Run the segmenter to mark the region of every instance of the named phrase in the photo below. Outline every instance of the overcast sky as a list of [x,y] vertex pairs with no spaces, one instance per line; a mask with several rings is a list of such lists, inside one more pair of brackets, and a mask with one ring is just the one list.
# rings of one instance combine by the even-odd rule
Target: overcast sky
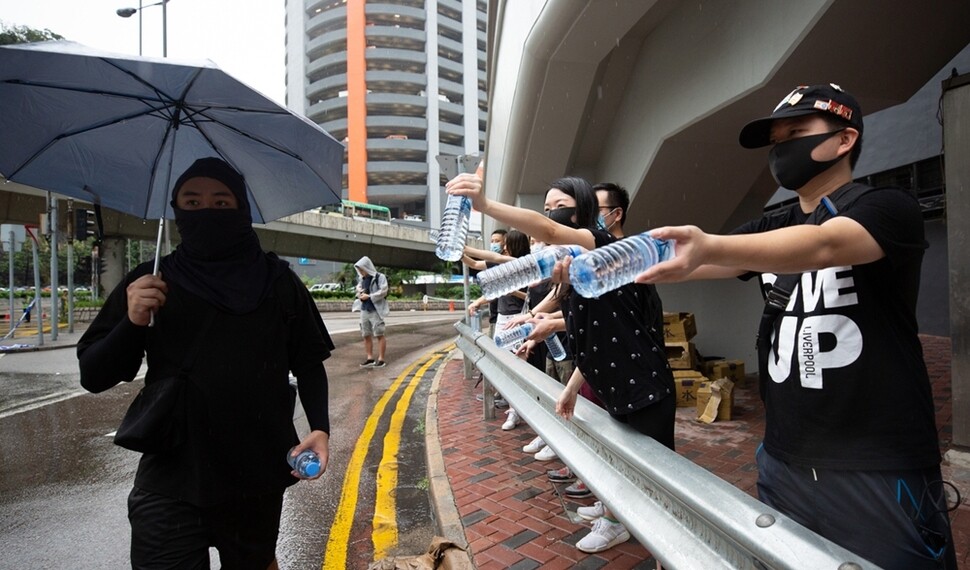
[[[281,104],[285,101],[285,0],[170,0],[167,9],[167,49],[169,57],[187,59],[210,59],[227,72]],[[138,14],[126,19],[116,15],[117,8],[138,7],[138,0],[0,0],[0,19],[7,25],[24,25],[37,29],[48,29],[70,40],[103,50],[129,54],[138,54]],[[159,0],[143,0],[143,54],[153,56],[162,56],[162,5],[151,6]]]

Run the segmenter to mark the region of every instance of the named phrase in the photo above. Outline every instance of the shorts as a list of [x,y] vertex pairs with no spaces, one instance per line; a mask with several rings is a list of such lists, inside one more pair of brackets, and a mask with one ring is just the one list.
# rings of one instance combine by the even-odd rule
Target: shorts
[[777,509],[805,527],[886,570],[957,570],[956,561],[945,496],[939,466],[925,469],[886,471],[837,470],[797,466],[774,458],[760,447],[756,457],[759,471],[757,487],[761,501]]
[[235,502],[208,507],[199,507],[135,487],[128,497],[128,515],[132,530],[131,549],[132,569],[209,569],[209,547],[216,547],[223,568],[265,570],[274,559],[282,509],[283,491],[262,495],[250,496]]
[[367,337],[371,336],[380,337],[385,335],[385,323],[380,314],[376,311],[361,311],[360,319],[361,337]]
[[560,361],[556,361],[550,357],[545,358],[545,373],[563,385],[567,384],[574,370],[575,366],[574,361],[570,358]]

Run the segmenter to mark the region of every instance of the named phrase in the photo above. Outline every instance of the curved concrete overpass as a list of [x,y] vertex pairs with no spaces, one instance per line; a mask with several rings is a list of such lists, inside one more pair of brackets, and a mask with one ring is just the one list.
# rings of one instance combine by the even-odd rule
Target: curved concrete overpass
[[[434,255],[434,245],[429,239],[427,230],[404,225],[364,222],[310,211],[297,214],[264,225],[258,224],[254,226],[264,248],[283,256],[297,257],[353,263],[366,254],[379,266],[435,271],[441,263]],[[38,224],[40,215],[46,210],[45,192],[10,182],[0,183],[0,219],[3,223],[22,224]],[[106,238],[128,238],[154,241],[157,236],[157,220],[144,220],[105,209],[102,213]],[[172,241],[177,244],[178,236],[172,224]],[[79,206],[90,206],[79,201],[74,202]],[[60,206],[62,217],[67,208]]]

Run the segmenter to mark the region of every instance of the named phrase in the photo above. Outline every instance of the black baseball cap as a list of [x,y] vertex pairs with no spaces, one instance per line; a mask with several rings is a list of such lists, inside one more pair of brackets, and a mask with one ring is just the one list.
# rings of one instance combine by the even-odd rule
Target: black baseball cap
[[772,122],[777,119],[801,116],[814,113],[831,113],[863,134],[863,121],[860,106],[854,97],[834,83],[808,86],[798,86],[782,99],[770,116],[752,121],[745,125],[739,135],[739,143],[746,148],[759,148],[770,144],[770,130]]

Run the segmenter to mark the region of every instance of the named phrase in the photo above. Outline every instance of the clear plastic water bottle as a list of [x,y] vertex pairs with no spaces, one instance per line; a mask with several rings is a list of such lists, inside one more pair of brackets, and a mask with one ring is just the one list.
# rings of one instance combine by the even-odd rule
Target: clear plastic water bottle
[[[511,348],[516,343],[523,340],[531,334],[535,327],[530,323],[525,323],[517,327],[501,331],[495,335],[494,340],[497,347],[503,349]],[[555,361],[562,361],[566,356],[565,351],[557,335],[554,333],[546,338],[545,343]]]
[[583,253],[583,249],[579,245],[549,246],[534,254],[529,254],[501,264],[478,273],[478,281],[484,296],[490,300],[540,281],[550,278],[556,262],[568,256],[578,257]]
[[[549,355],[552,359],[558,362],[564,360],[566,357],[566,352],[559,338],[557,333],[554,333],[545,339],[545,343],[547,347]],[[538,315],[538,318],[544,318],[543,315]]]
[[295,447],[287,453],[287,461],[291,468],[303,477],[308,478],[313,478],[320,474],[321,470],[321,464],[319,458],[316,453],[311,450],[307,449],[303,451],[295,457],[291,455]]
[[466,197],[455,195],[449,195],[442,218],[436,241],[435,255],[440,259],[451,262],[457,261],[461,259],[469,226],[471,207],[471,201]]
[[624,238],[613,243],[586,253],[575,258],[570,265],[569,274],[571,285],[583,297],[594,298],[627,284],[632,283],[637,275],[657,263],[671,259],[675,256],[675,242],[671,240],[661,240],[653,238],[646,232]]
[[555,333],[546,338],[545,342],[549,355],[553,360],[558,362],[564,360],[566,357],[566,352],[557,334]]

